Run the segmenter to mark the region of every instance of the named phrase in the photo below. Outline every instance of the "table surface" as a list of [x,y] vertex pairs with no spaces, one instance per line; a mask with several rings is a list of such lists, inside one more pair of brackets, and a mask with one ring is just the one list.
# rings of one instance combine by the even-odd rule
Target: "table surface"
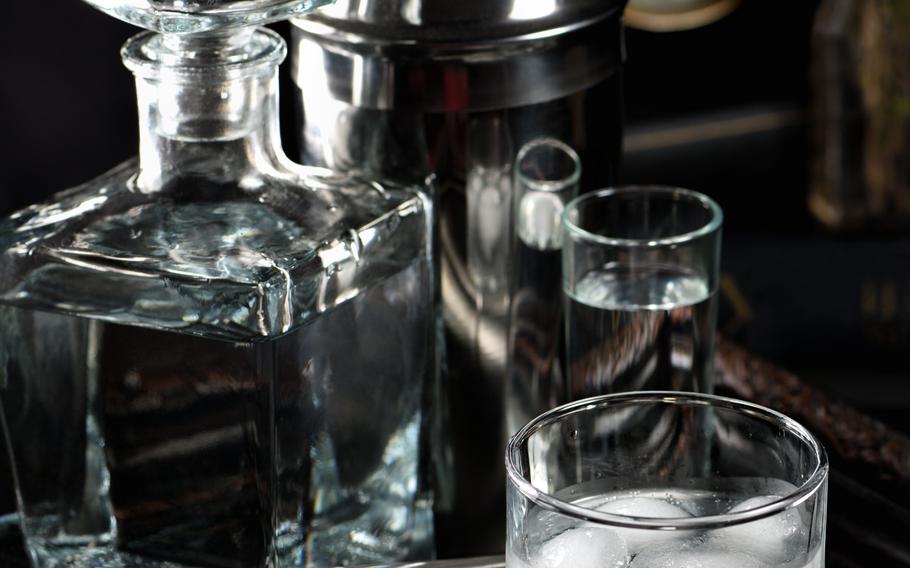
[[[19,523],[17,514],[0,516],[0,567],[7,568],[28,568],[29,564],[22,543],[22,535],[19,529]],[[505,568],[505,563],[502,557],[494,556],[480,558],[441,560],[429,562],[421,562],[390,565],[376,568]]]
[[[893,548],[886,553],[869,544],[870,534],[862,528],[862,523],[855,522],[856,531],[850,535],[842,528],[842,523],[831,523],[829,518],[829,526],[826,551],[826,568],[868,568],[872,566],[891,567],[910,566],[910,550]],[[22,543],[22,536],[19,528],[17,515],[13,514],[0,517],[0,566],[7,568],[30,568]],[[505,568],[504,560],[500,557],[477,558],[394,565],[397,568]],[[875,541],[875,535],[871,534],[871,540]]]

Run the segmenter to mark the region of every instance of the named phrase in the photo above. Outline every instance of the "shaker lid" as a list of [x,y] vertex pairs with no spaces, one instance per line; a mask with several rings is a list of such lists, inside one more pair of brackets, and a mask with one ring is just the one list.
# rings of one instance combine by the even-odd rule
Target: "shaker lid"
[[507,38],[554,33],[623,9],[627,0],[336,0],[334,4],[313,12],[297,22],[304,29],[307,21],[326,25],[340,32],[367,37],[372,41],[405,42],[423,41],[437,43],[491,41]]

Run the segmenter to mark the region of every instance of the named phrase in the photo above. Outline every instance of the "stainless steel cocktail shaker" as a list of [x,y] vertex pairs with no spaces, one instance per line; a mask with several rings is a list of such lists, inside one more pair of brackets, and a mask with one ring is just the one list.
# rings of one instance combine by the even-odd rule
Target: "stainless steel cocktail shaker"
[[[558,247],[540,246],[547,238],[525,244],[516,230],[515,161],[522,148],[542,138],[564,144],[572,157],[581,161],[581,176],[573,191],[585,191],[615,182],[621,147],[623,33],[621,16],[626,0],[339,0],[336,4],[297,21],[291,50],[295,82],[299,88],[300,131],[303,162],[408,182],[435,178],[438,251],[446,344],[445,392],[453,452],[440,452],[437,534],[441,553],[478,554],[500,551],[504,511],[502,454],[507,431],[506,408],[519,419],[536,415],[539,405],[562,402],[561,327],[552,305],[537,309],[533,303],[553,304],[552,284],[559,281]],[[523,303],[516,302],[516,277],[526,264],[548,281],[522,293]],[[519,334],[516,319],[527,313],[548,315],[523,321]]]

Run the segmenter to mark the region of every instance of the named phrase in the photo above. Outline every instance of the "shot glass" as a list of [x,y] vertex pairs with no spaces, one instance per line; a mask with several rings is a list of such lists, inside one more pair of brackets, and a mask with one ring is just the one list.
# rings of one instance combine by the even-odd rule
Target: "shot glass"
[[641,390],[680,390],[713,393],[713,354],[719,274],[722,210],[713,200],[697,192],[676,188],[646,186],[601,190],[578,197],[566,206],[562,219],[563,241],[563,291],[565,296],[567,401],[603,394]]
[[563,325],[563,300],[561,270],[562,215],[565,205],[578,194],[581,171],[581,162],[576,152],[565,143],[550,137],[536,138],[523,146],[516,158],[513,187],[514,197],[512,261],[510,283],[509,348],[506,416],[507,434],[513,434],[531,419],[546,410],[565,402],[565,384],[560,357],[564,342]]
[[508,486],[506,568],[823,568],[828,468],[826,453],[817,439],[800,424],[774,411],[746,402],[699,393],[635,392],[589,398],[558,407],[533,420],[511,439],[505,452]]

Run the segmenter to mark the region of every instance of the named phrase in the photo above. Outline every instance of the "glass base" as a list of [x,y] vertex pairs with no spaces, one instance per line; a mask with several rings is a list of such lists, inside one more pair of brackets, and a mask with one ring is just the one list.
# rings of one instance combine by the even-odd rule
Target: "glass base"
[[100,10],[126,22],[157,32],[182,34],[205,32],[263,24],[302,15],[314,9],[329,3],[329,0],[208,0],[204,2],[175,0],[84,0]]

